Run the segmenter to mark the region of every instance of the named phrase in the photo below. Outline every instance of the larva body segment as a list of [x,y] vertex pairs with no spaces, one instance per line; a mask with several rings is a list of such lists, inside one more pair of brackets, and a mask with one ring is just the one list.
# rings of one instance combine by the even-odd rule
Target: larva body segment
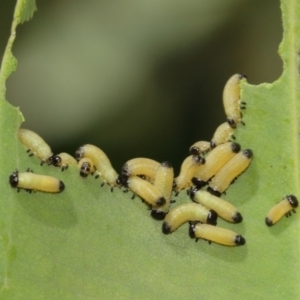
[[237,177],[247,169],[250,164],[252,160],[253,154],[252,150],[247,149],[240,152],[236,155],[223,166],[212,179],[209,183],[208,191],[216,196],[220,196],[230,185]]
[[185,203],[187,204],[182,204],[175,207],[166,215],[164,222],[162,226],[162,231],[165,235],[171,233],[177,229],[183,224],[187,222],[194,221],[199,221],[204,223],[208,223],[216,226],[217,220],[217,214],[215,211],[207,209],[207,208],[200,204],[194,203]]
[[196,223],[198,224],[190,224],[190,228],[189,232],[191,238],[202,239],[212,242],[227,246],[238,246],[243,245],[247,242],[246,241],[244,237],[230,230],[223,228],[206,224]]
[[20,128],[18,132],[18,137],[21,143],[27,148],[30,155],[34,155],[41,159],[41,166],[44,162],[49,163],[49,159],[53,154],[51,149],[49,145],[36,133],[30,130],[22,128]]
[[172,165],[168,162],[163,162],[159,167],[156,174],[154,182],[154,186],[161,192],[163,197],[165,198],[166,202],[165,204],[159,207],[155,208],[152,209],[151,214],[152,217],[158,220],[162,220],[168,212],[169,210],[172,192],[172,189],[174,177],[174,173]]
[[233,128],[237,128],[236,127],[238,123],[243,123],[242,120],[241,107],[240,86],[240,82],[241,80],[246,78],[247,77],[243,74],[234,74],[234,75],[230,77],[225,86],[223,92],[223,102],[225,113],[227,117],[228,124]]
[[16,171],[11,174],[9,178],[9,182],[12,187],[19,189],[24,189],[28,191],[39,191],[49,193],[58,193],[62,192],[65,188],[65,186],[63,182],[58,179],[54,177],[31,173],[33,172],[20,172]]
[[212,209],[223,219],[229,222],[236,223],[240,223],[243,219],[241,214],[232,204],[225,200],[215,196],[206,191],[202,190],[197,190],[195,189],[190,192],[190,196],[193,201],[201,204],[210,209]]
[[191,179],[193,183],[200,188],[206,184],[210,178],[211,178],[231,159],[240,151],[240,145],[236,143],[230,142],[225,143],[218,146],[208,153],[205,159],[205,163],[197,168],[196,169],[194,174],[194,178]]
[[269,211],[265,220],[267,226],[272,226],[280,220],[284,215],[289,216],[291,212],[292,211],[296,208],[298,207],[299,203],[297,198],[293,195],[288,195],[281,200],[281,201],[271,208],[271,210]]
[[76,166],[77,162],[76,159],[74,157],[67,153],[64,152],[57,155],[54,155],[49,158],[49,165],[51,164],[55,166],[56,167],[61,167],[62,172],[63,171],[67,169],[70,164],[75,164]]
[[110,161],[106,154],[99,148],[95,146],[90,144],[87,144],[82,146],[76,151],[75,156],[76,160],[78,161],[83,158],[90,158],[98,173],[102,178],[104,182],[108,184],[112,188],[116,186],[117,186],[117,182],[118,175],[117,173],[112,166]]

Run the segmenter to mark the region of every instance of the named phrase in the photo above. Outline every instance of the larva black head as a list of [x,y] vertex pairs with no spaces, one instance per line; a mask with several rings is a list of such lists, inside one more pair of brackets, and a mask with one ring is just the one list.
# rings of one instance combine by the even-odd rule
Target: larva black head
[[171,232],[171,226],[165,222],[162,224],[162,232],[165,234],[170,234]]
[[11,186],[12,187],[16,188],[18,185],[18,172],[16,171],[17,172],[13,172],[9,177],[9,182]]
[[62,192],[65,188],[65,184],[61,181],[59,181],[59,192]]
[[116,180],[117,185],[121,187],[122,186],[128,187],[128,181],[129,177],[121,174],[121,175],[118,176]]
[[165,217],[167,213],[162,211],[158,209],[156,209],[158,210],[155,209],[151,210],[151,217],[155,219],[156,220],[164,220]]
[[53,156],[49,157],[48,161],[48,165],[53,165],[57,167],[60,165],[61,161],[61,157],[58,155],[51,155]]
[[129,164],[125,163],[122,168],[121,173],[123,175],[129,177],[130,175],[129,168],[128,170],[128,165]]
[[265,221],[266,225],[270,227],[271,226],[273,225],[273,221],[267,217],[266,216]]
[[253,157],[253,153],[252,150],[248,149],[244,149],[246,150],[243,150],[243,155],[247,157],[249,159],[251,159]]
[[200,151],[199,147],[195,146],[193,148],[192,146],[189,150],[190,154],[196,156],[197,154],[198,156]]
[[206,161],[204,157],[200,157],[199,160],[200,165],[201,164],[205,164]]
[[240,235],[236,235],[234,242],[235,244],[239,246],[240,245],[244,245],[246,242],[245,238]]
[[161,167],[162,166],[166,168],[172,168],[172,164],[170,162],[166,161],[165,161],[161,163]]
[[195,193],[200,189],[197,187],[191,187],[189,190],[189,195],[191,200],[194,201]]
[[192,159],[193,159],[195,163],[200,164],[204,164],[205,162],[205,158],[202,157],[198,155],[194,155]]
[[87,177],[91,172],[91,167],[90,163],[86,162],[84,162],[81,167],[80,170],[80,176],[85,177]]
[[198,178],[194,177],[193,177],[191,181],[192,181],[193,184],[199,189],[206,185],[206,182]]
[[75,153],[75,158],[78,162],[83,156],[83,151],[84,153],[83,148],[85,146],[82,146],[78,148]]
[[81,169],[83,168],[81,168],[79,173],[81,177],[86,178],[87,177],[89,173],[87,173],[83,170]]
[[290,204],[291,206],[291,207],[295,208],[298,207],[298,199],[293,195],[287,195],[286,198]]
[[191,200],[194,201],[195,192],[194,189],[191,188],[189,191],[189,195]]
[[157,206],[163,206],[166,202],[165,198],[163,197],[161,197],[157,199],[156,202],[155,202]]
[[232,218],[235,224],[236,223],[241,223],[243,219],[242,215],[238,212],[236,212]]
[[221,196],[221,193],[219,191],[215,190],[211,187],[209,187],[211,186],[207,187],[207,191],[213,195],[219,197]]
[[213,149],[217,146],[216,145],[215,142],[211,141],[210,144],[210,148]]
[[195,226],[196,224],[192,222],[189,224],[189,234],[190,238],[195,238]]
[[209,210],[207,217],[207,221],[206,219],[207,224],[216,225],[217,225],[217,221],[218,215],[214,210]]
[[236,129],[236,124],[234,120],[232,119],[227,119],[228,124],[232,127],[230,128]]
[[247,79],[247,76],[245,74],[239,73],[238,72],[239,78],[240,80],[245,79]]
[[239,152],[241,148],[240,144],[232,142],[231,141],[231,146],[232,152],[237,153]]

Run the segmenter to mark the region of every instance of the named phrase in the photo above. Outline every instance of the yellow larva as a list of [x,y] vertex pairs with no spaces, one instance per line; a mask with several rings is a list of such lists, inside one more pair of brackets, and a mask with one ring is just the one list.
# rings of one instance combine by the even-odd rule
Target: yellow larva
[[189,148],[190,155],[199,155],[207,153],[210,149],[210,143],[207,141],[199,141],[195,143]]
[[228,141],[230,138],[231,136],[234,140],[235,138],[233,134],[234,130],[228,123],[229,122],[224,122],[226,123],[222,123],[216,130],[210,143],[210,147],[213,148]]
[[244,237],[230,230],[223,228],[206,224],[196,223],[198,224],[190,224],[190,228],[189,233],[191,238],[196,238],[196,241],[201,238],[210,242],[214,242],[222,245],[229,246],[238,246],[243,245],[247,242],[246,241]]
[[165,204],[159,207],[152,209],[151,214],[152,217],[158,220],[162,220],[168,212],[169,210],[172,192],[172,189],[174,177],[174,173],[172,165],[168,162],[167,161],[162,163],[161,164],[158,168],[155,178],[154,182],[154,186],[159,190],[164,198],[165,198],[166,202]]
[[144,175],[152,182],[154,181],[158,167],[160,166],[160,163],[154,160],[146,158],[135,158],[128,161],[123,165],[122,170],[121,172],[122,176],[126,177],[138,175]]
[[79,172],[80,176],[85,177],[86,177],[91,174],[94,174],[95,170],[93,163],[93,162],[90,158],[86,157],[84,157],[78,162]]
[[97,171],[102,178],[104,182],[111,186],[111,190],[113,190],[113,187],[117,186],[117,182],[116,181],[118,177],[117,173],[112,166],[110,161],[105,153],[99,148],[95,146],[90,144],[87,144],[82,146],[75,152],[75,157],[78,161],[83,158],[90,158],[92,161]]
[[147,181],[143,179],[138,176],[130,176],[124,184],[124,186],[129,188],[134,194],[136,194],[140,197],[152,208],[156,208],[162,206],[166,203],[166,199],[164,198],[162,193],[153,185]]
[[212,179],[209,183],[209,187],[208,188],[209,192],[219,197],[229,186],[241,173],[245,171],[250,164],[252,160],[253,154],[249,148],[240,152],[225,164],[217,173]]
[[171,210],[166,216],[164,222],[162,226],[162,231],[165,235],[171,233],[177,229],[183,224],[190,221],[199,221],[204,223],[208,223],[216,226],[218,214],[214,210],[210,210],[200,204],[194,203],[187,203],[183,204],[177,206]]
[[76,159],[72,156],[67,153],[63,153],[65,152],[58,154],[59,155],[54,155],[49,158],[49,164],[51,164],[55,166],[56,167],[61,167],[62,172],[63,171],[67,169],[70,164],[75,164],[76,166],[77,162]]
[[236,143],[231,142],[227,142],[220,145],[215,148],[210,152],[208,154],[205,159],[205,163],[197,168],[196,169],[194,174],[194,178],[192,178],[192,181],[196,186],[201,187],[205,185],[209,179],[215,175],[222,167],[240,151],[240,145]]
[[245,105],[245,103],[241,102],[240,97],[240,82],[241,80],[246,78],[247,77],[243,74],[235,74],[228,80],[224,88],[223,93],[223,102],[225,113],[227,117],[227,120],[229,124],[232,128],[236,128],[237,123],[243,123],[242,120],[241,108],[245,108],[246,107],[241,107],[241,104]]
[[29,171],[27,172],[21,173],[17,171],[11,174],[9,178],[9,182],[12,187],[19,189],[24,189],[28,191],[38,191],[50,193],[58,193],[63,191],[65,187],[64,183],[58,179],[50,176],[35,174]]
[[190,155],[183,162],[181,166],[180,174],[174,180],[174,184],[173,189],[176,193],[176,196],[183,189],[190,187],[192,184],[191,180],[194,175],[197,168],[202,164],[204,160],[198,156]]
[[213,209],[218,215],[220,217],[225,220],[229,222],[235,223],[239,223],[243,220],[242,216],[232,204],[225,200],[215,196],[206,191],[194,189],[190,192],[190,196],[193,201],[201,204],[210,209]]
[[27,148],[28,148],[27,152],[30,153],[30,156],[34,155],[41,159],[41,165],[45,162],[49,163],[48,162],[49,158],[53,155],[51,148],[49,146],[39,135],[32,131],[27,129],[21,128],[20,127],[18,134],[19,139],[22,144]]
[[292,211],[296,212],[293,210],[298,207],[298,200],[295,196],[291,195],[288,195],[285,197],[269,211],[265,220],[267,226],[271,226],[273,225],[281,219],[284,215],[288,216],[292,213],[290,212]]

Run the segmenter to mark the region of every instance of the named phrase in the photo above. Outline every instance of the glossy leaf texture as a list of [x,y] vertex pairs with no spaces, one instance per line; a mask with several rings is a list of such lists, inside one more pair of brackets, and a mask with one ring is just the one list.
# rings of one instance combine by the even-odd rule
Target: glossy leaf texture
[[[264,221],[267,211],[286,194],[294,194],[299,198],[299,68],[298,58],[300,47],[299,13],[300,0],[282,0],[284,38],[279,50],[284,63],[283,75],[274,83],[255,86],[246,83],[242,84],[242,100],[248,103],[244,114],[245,126],[239,126],[235,134],[243,149],[253,149],[254,158],[250,167],[230,188],[224,197],[238,207],[244,218],[241,224],[235,225],[219,220],[218,225],[235,231],[245,236],[247,244],[240,247],[227,247],[203,241],[196,243],[189,238],[187,224],[169,236],[161,234],[161,222],[152,220],[146,206],[138,198],[131,200],[131,193],[124,193],[116,188],[112,194],[108,186],[100,187],[101,180],[92,178],[83,179],[79,177],[77,166],[71,166],[64,172],[51,166],[40,166],[38,158],[29,157],[17,138],[17,131],[22,121],[22,117],[18,110],[12,107],[5,101],[1,100],[1,166],[0,175],[1,195],[0,226],[1,230],[0,249],[0,275],[2,285],[0,299],[205,299],[299,299],[299,244],[298,240],[299,220],[297,214],[290,218],[285,218],[273,227],[267,227]],[[66,188],[62,194],[53,194],[17,192],[8,185],[9,174],[17,168],[23,172],[28,166],[37,173],[55,176],[65,182]],[[184,190],[176,199],[175,205],[190,201]]]

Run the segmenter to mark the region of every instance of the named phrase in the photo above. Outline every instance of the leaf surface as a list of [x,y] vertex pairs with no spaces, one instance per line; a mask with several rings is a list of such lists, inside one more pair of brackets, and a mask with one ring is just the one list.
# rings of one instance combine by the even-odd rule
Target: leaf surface
[[[93,178],[82,179],[78,175],[78,168],[74,166],[63,172],[51,166],[40,166],[40,161],[35,157],[29,158],[25,149],[17,140],[17,131],[23,119],[18,109],[12,107],[4,100],[6,79],[15,68],[15,61],[11,55],[11,45],[7,50],[1,72],[1,128],[5,129],[0,132],[2,150],[0,174],[1,178],[0,257],[1,299],[192,299],[299,299],[299,247],[297,239],[299,228],[299,219],[297,215],[281,221],[269,229],[264,222],[267,211],[286,194],[295,194],[299,199],[299,72],[298,57],[300,42],[296,40],[300,33],[299,7],[300,2],[296,0],[282,0],[284,38],[280,48],[280,54],[284,62],[284,73],[275,83],[255,86],[246,83],[242,85],[242,99],[248,103],[244,116],[245,126],[238,126],[236,136],[243,149],[250,148],[254,153],[254,159],[250,167],[230,188],[224,198],[236,205],[243,215],[244,221],[237,225],[229,224],[220,220],[217,225],[234,230],[246,237],[247,245],[239,247],[226,247],[201,241],[196,243],[187,236],[188,226],[184,225],[171,235],[166,236],[161,233],[161,222],[152,220],[146,207],[138,198],[131,200],[129,195],[116,188],[112,194],[108,186],[100,188],[100,181]],[[8,185],[9,174],[17,168],[23,172],[28,166],[38,173],[54,176],[65,182],[66,188],[62,194],[53,194],[17,192]],[[28,2],[29,12],[15,14],[15,21],[22,22],[32,15],[35,6]],[[181,192],[175,205],[190,201],[185,192]],[[21,7],[26,11],[27,5]]]

